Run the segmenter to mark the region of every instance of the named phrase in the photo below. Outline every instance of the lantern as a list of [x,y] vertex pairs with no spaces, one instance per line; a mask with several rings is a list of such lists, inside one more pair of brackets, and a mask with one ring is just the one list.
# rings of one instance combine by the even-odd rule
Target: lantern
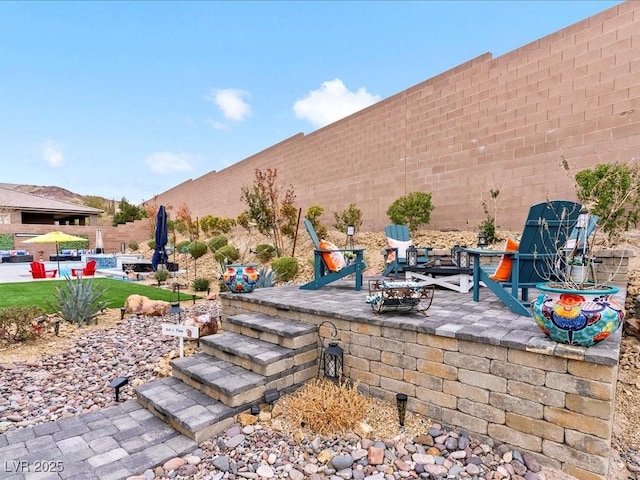
[[478,240],[477,244],[478,248],[486,248],[488,245],[488,243],[486,235],[484,232],[480,232],[478,235]]
[[343,364],[343,351],[336,342],[331,342],[328,347],[324,351],[323,355],[324,367],[324,377],[335,382],[342,376]]
[[452,260],[454,264],[458,267],[463,268],[470,268],[470,260],[468,252],[465,251],[466,246],[453,245],[452,250]]
[[417,266],[417,249],[413,246],[411,246],[406,249],[407,266],[408,265],[409,267],[413,267]]

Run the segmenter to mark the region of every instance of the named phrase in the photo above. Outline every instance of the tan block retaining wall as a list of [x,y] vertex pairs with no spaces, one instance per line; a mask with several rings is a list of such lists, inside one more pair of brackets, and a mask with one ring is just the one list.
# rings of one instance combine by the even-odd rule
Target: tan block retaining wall
[[[558,468],[581,479],[605,478],[608,471],[618,366],[614,359],[591,359],[584,348],[567,346],[555,349],[542,341],[539,347],[511,348],[419,332],[410,326],[383,320],[376,322],[345,320],[325,315],[308,313],[242,301],[223,298],[224,316],[240,313],[257,312],[319,325],[327,320],[338,328],[337,340],[345,351],[345,377],[359,381],[361,390],[394,403],[397,392],[408,394],[408,410],[424,415],[435,421],[454,426],[480,438],[490,438],[534,455],[540,463]],[[323,328],[320,332],[326,339],[331,335]]]

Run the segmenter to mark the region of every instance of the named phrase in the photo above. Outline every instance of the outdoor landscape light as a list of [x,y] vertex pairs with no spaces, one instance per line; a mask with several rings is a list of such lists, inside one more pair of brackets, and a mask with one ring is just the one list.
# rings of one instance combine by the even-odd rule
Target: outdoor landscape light
[[486,235],[484,232],[480,232],[478,235],[478,240],[477,244],[478,248],[486,248],[488,245],[488,243]]
[[123,320],[126,312],[126,308],[125,307],[121,307],[120,310],[120,319]]
[[399,422],[400,426],[404,426],[406,413],[407,399],[407,394],[397,393],[396,398],[398,414]]
[[170,308],[167,313],[173,318],[176,314],[177,316],[177,322],[175,322],[179,324],[182,322],[181,315],[184,310],[180,307],[179,303],[174,302],[173,304],[172,302]]
[[411,246],[406,249],[407,266],[408,265],[409,267],[413,267],[417,266],[418,261],[417,260],[417,249],[413,246]]
[[109,387],[115,389],[115,401],[119,403],[119,394],[120,388],[128,384],[128,377],[118,377],[109,384]]
[[273,388],[265,391],[264,396],[264,401],[269,404],[272,404],[281,397],[277,389]]
[[339,347],[336,342],[331,342],[325,350],[323,355],[324,367],[324,377],[335,382],[340,379],[342,375],[343,365],[343,349]]

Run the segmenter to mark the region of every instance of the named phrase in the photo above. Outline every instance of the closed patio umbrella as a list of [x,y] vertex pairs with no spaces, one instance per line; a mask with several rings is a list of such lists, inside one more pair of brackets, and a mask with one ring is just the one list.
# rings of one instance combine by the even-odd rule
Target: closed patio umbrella
[[167,265],[167,256],[165,247],[168,241],[168,230],[166,209],[165,209],[164,205],[160,205],[157,213],[157,217],[155,233],[155,249],[152,258],[152,267],[155,272],[157,269],[158,265],[162,264]]
[[86,238],[79,237],[72,235],[59,231],[53,231],[45,234],[36,236],[22,242],[23,243],[31,244],[44,243],[55,243],[56,247],[57,264],[58,268],[58,272],[60,272],[59,247],[59,242],[80,241],[87,241]]

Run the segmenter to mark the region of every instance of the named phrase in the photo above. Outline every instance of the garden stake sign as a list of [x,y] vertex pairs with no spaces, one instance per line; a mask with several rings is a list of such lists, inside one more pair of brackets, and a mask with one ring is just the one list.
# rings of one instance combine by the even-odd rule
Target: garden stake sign
[[162,324],[162,334],[166,335],[179,337],[180,341],[179,349],[181,359],[184,355],[184,338],[195,339],[199,338],[199,327],[195,326],[191,326],[176,324]]

